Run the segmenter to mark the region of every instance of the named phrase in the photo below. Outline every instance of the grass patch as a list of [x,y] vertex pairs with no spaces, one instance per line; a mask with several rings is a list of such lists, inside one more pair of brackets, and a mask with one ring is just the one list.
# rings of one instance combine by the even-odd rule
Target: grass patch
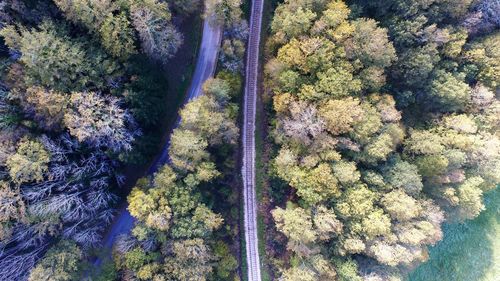
[[[257,202],[261,202],[263,198],[263,190],[265,181],[267,181],[266,176],[267,175],[266,171],[265,166],[262,160],[263,156],[264,138],[262,130],[256,128],[255,133],[255,166],[256,164],[255,182]],[[258,235],[259,243],[258,247],[259,249],[259,254],[262,266],[268,264],[266,252],[265,228],[266,228],[263,217],[259,211],[257,218]],[[270,281],[271,277],[267,271],[267,267],[263,266],[261,269],[262,279],[266,281]],[[261,115],[259,110],[257,110],[256,115],[256,124],[262,124],[263,119]]]
[[413,281],[441,281],[445,280],[462,281],[497,281],[500,275],[500,190],[497,186],[497,189],[486,194],[485,199],[486,210],[481,213],[476,219],[459,224],[447,224],[443,226],[444,235],[443,240],[434,247],[430,247],[430,253],[429,260],[423,264],[410,274],[408,280]]

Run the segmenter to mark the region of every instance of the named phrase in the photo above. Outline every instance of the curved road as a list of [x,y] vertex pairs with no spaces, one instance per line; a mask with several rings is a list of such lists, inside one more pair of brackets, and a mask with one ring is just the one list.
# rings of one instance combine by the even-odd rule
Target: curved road
[[[184,104],[188,102],[192,99],[200,95],[202,86],[205,81],[214,75],[217,63],[218,51],[220,46],[222,35],[222,27],[211,24],[211,19],[204,19],[203,35],[198,57],[196,67]],[[117,237],[122,234],[130,232],[134,225],[134,219],[130,214],[125,205],[119,211],[103,241],[103,249],[111,249]],[[163,147],[160,155],[153,163],[148,171],[149,175],[153,174],[162,166],[168,162],[168,152],[170,141],[168,140]],[[98,266],[103,262],[99,257],[94,264]],[[176,127],[180,121],[178,118]]]
[[260,257],[258,250],[257,206],[255,187],[255,126],[256,104],[258,75],[260,38],[263,4],[264,0],[253,0],[251,13],[249,38],[247,52],[246,75],[244,105],[244,117],[242,141],[243,151],[243,163],[242,168],[244,203],[244,225],[247,265],[248,281],[261,281]]

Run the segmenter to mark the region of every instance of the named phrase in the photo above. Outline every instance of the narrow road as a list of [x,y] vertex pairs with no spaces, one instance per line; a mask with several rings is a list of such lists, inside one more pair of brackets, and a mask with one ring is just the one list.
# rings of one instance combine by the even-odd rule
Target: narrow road
[[[210,23],[212,19],[208,18],[204,20],[201,46],[199,52],[195,71],[192,78],[190,86],[188,90],[184,105],[192,99],[200,95],[202,86],[205,81],[214,75],[217,63],[218,51],[220,46],[222,35],[222,30],[221,26],[215,26]],[[111,249],[118,236],[130,232],[134,225],[134,218],[130,215],[126,205],[120,209],[117,216],[110,227],[103,241],[103,245],[104,249]],[[168,152],[170,141],[168,140],[163,147],[160,155],[153,163],[148,171],[149,175],[154,174],[162,166],[168,162]],[[98,267],[103,261],[99,258],[93,263]],[[176,126],[178,125],[180,120],[178,118]]]
[[[215,22],[210,17],[204,20],[202,40],[196,65],[196,68],[192,78],[190,86],[187,92],[187,96],[184,102],[184,105],[191,100],[197,97],[201,94],[203,85],[205,81],[214,75],[217,63],[218,53],[222,37],[222,27],[214,25],[210,22]],[[160,156],[150,168],[148,172],[150,174],[154,173],[162,166],[168,162],[168,151],[170,142],[168,141],[163,148]],[[178,117],[175,128],[179,124],[180,120]]]
[[256,105],[258,74],[260,37],[263,5],[264,0],[253,0],[251,13],[249,38],[247,52],[246,75],[244,105],[244,117],[242,141],[243,153],[243,163],[242,168],[244,203],[244,224],[247,265],[248,281],[261,281],[261,275],[258,237],[257,218],[257,207],[255,185],[255,127]]

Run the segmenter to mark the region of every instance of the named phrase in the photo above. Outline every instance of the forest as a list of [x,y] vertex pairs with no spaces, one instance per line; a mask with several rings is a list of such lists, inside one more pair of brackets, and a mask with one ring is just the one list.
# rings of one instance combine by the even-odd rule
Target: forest
[[[230,161],[238,136],[237,119],[242,63],[247,24],[243,19],[239,1],[202,1],[112,0],[46,0],[40,1],[8,0],[0,2],[0,143],[0,280],[207,280],[227,280],[234,275],[237,262],[232,253],[232,235],[228,226],[221,229],[229,210],[221,215],[211,210],[218,193],[230,194],[228,175],[221,173],[233,170],[234,163]],[[218,77],[206,82],[203,88],[204,95],[186,105],[180,113],[182,121],[171,137],[169,156],[171,161],[152,177],[140,179],[130,191],[130,177],[126,173],[130,168],[147,166],[158,151],[162,139],[166,110],[178,111],[174,105],[168,105],[170,91],[162,72],[170,67],[169,62],[177,54],[191,34],[183,34],[178,27],[195,18],[204,18],[203,10],[223,26],[225,31]],[[130,235],[120,237],[113,247],[113,261],[107,261],[101,270],[93,272],[93,262],[120,203],[129,200],[128,209],[137,222]]]
[[[241,160],[245,86],[251,0],[4,0],[0,2],[0,281],[140,280],[161,281],[248,281],[244,229]],[[500,182],[500,0],[265,0],[262,32],[256,126],[258,221],[263,280],[296,281],[384,281],[413,280],[424,262],[441,263],[429,249],[444,240],[438,255],[454,241],[468,245],[481,241],[485,232],[471,230],[463,224],[472,221],[480,228],[498,230],[497,187]],[[199,49],[203,21],[222,30],[215,74],[203,83],[199,97],[185,99]],[[122,207],[133,217],[133,227],[104,250],[103,244]],[[152,174],[147,172],[166,146],[168,161]],[[447,238],[455,224],[464,236]]]
[[442,227],[444,222],[461,222],[475,218],[484,210],[483,195],[495,188],[500,181],[499,99],[500,68],[500,5],[498,1],[398,0],[376,1],[286,0],[278,4],[270,24],[270,36],[266,43],[265,89],[269,102],[269,135],[273,141],[269,165],[271,196],[276,203],[271,212],[275,227],[268,227],[268,253],[274,263],[270,265],[278,280],[403,280],[406,274],[428,258],[428,247],[443,239]]

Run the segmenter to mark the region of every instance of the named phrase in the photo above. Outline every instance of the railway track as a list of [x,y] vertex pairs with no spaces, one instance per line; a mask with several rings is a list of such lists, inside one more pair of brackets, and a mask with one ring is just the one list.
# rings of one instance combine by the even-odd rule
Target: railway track
[[260,38],[263,4],[264,0],[253,0],[252,5],[249,36],[247,52],[246,73],[244,104],[244,119],[242,133],[243,163],[242,167],[244,210],[244,226],[248,281],[261,281],[261,268],[258,243],[257,212],[257,206],[255,186],[255,125],[258,72]]

